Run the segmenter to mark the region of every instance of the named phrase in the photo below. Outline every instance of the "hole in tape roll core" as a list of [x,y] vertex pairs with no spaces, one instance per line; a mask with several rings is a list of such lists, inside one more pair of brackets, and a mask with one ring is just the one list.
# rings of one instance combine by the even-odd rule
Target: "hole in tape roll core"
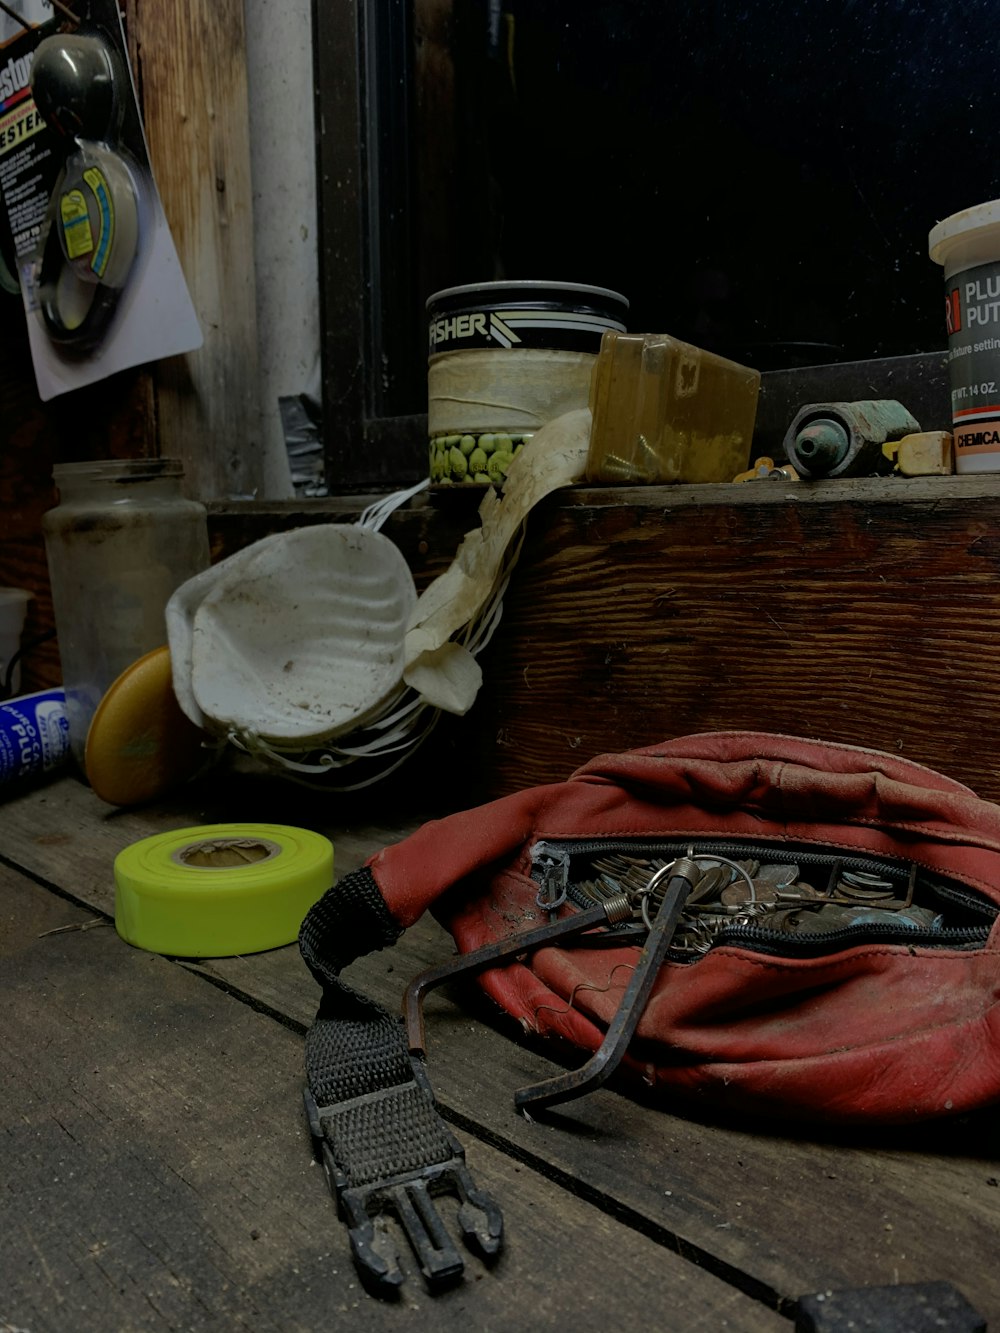
[[223,837],[210,839],[189,844],[172,853],[171,859],[182,866],[204,869],[220,869],[245,866],[273,859],[280,854],[282,848],[266,839],[250,837]]

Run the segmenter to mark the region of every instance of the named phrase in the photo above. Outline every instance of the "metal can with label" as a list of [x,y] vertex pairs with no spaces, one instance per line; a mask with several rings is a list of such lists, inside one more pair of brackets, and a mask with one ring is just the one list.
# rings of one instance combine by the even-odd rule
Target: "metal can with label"
[[929,235],[930,258],[943,266],[945,281],[945,307],[956,469],[958,473],[1000,472],[1000,200],[993,200],[952,215],[936,225]]
[[64,692],[60,689],[51,689],[19,697],[0,703],[0,786],[38,777],[60,766],[69,758],[70,744]]
[[460,286],[437,292],[428,299],[428,410],[430,478],[434,484],[503,485],[511,461],[530,441],[534,432],[559,415],[588,405],[592,372],[605,331],[623,331],[629,303],[624,296],[608,289],[569,283],[513,280]]

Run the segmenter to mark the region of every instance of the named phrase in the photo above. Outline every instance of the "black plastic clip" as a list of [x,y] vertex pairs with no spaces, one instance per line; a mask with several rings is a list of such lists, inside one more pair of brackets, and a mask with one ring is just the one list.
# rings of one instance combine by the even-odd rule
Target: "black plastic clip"
[[502,1243],[503,1222],[501,1211],[489,1195],[476,1187],[464,1160],[462,1146],[449,1134],[454,1153],[448,1159],[359,1186],[352,1186],[336,1161],[322,1121],[338,1108],[318,1106],[307,1088],[304,1097],[311,1133],[318,1146],[327,1181],[347,1226],[354,1259],[365,1286],[376,1295],[393,1297],[405,1279],[396,1244],[385,1219],[393,1217],[400,1223],[430,1291],[437,1292],[456,1283],[464,1272],[464,1262],[435,1207],[434,1198],[450,1194],[458,1198],[457,1220],[466,1246],[487,1262],[498,1254]]

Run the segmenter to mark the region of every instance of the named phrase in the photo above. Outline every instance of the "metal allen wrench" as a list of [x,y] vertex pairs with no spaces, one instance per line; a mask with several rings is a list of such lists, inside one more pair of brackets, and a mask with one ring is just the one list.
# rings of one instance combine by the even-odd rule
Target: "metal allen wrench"
[[602,926],[619,924],[632,918],[632,909],[625,895],[621,893],[599,905],[531,931],[521,933],[443,963],[420,974],[410,982],[404,994],[403,1005],[409,1051],[413,1054],[425,1054],[425,1034],[422,1007],[424,997],[431,990],[457,976],[480,972],[500,962]]
[[[645,889],[647,899],[666,880],[666,888],[620,1005],[607,1030],[601,1046],[581,1068],[515,1091],[515,1105],[521,1110],[538,1110],[572,1099],[602,1085],[614,1071],[628,1047],[649,998],[686,901],[702,873],[693,857],[682,857],[654,873]],[[426,1047],[421,1004],[429,989],[457,976],[481,971],[499,962],[581,934],[604,924],[619,924],[633,915],[626,895],[617,895],[602,904],[537,929],[488,946],[428,970],[411,981],[404,996],[404,1012],[410,1052],[423,1055]]]
[[542,1110],[549,1106],[576,1098],[602,1085],[615,1069],[626,1051],[647,1003],[676,929],[677,923],[688,896],[703,874],[692,857],[682,857],[654,873],[646,889],[646,899],[666,879],[664,894],[621,1002],[599,1048],[580,1069],[567,1072],[515,1092],[515,1105],[520,1109]]

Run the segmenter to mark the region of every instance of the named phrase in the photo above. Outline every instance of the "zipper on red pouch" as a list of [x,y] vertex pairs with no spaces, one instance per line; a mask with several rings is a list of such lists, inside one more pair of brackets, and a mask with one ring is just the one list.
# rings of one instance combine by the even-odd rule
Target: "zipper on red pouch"
[[[917,871],[915,894],[923,901],[932,900],[936,911],[964,918],[960,924],[929,927],[878,922],[869,922],[816,932],[788,933],[750,921],[724,925],[715,935],[712,947],[735,946],[765,954],[790,957],[815,957],[866,944],[880,944],[966,949],[984,946],[1000,909],[978,890],[955,879]],[[614,852],[669,860],[693,852],[698,856],[786,863],[881,876],[900,887],[907,885],[912,864],[902,858],[895,860],[800,844],[715,840],[669,840],[646,838],[604,838],[600,839],[544,839],[532,846],[532,878],[546,886],[546,897],[562,888],[568,901],[578,907],[591,905],[577,888],[589,859]],[[626,926],[618,928],[624,944],[633,931]]]

